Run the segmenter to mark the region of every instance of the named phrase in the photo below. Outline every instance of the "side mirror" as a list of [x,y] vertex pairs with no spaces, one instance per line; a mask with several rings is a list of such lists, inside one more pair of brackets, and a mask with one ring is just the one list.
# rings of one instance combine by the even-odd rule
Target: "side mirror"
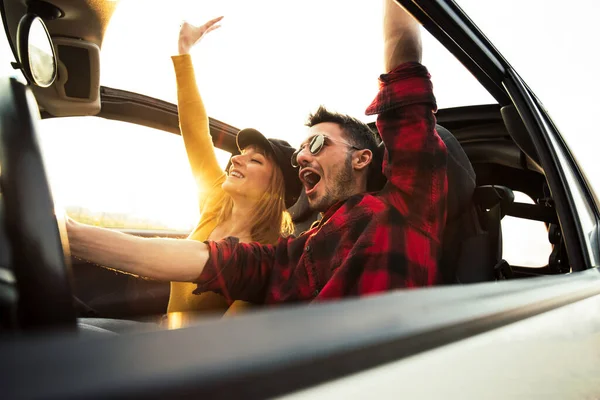
[[52,41],[45,24],[41,18],[31,12],[22,17],[19,23],[17,33],[17,42],[18,54],[20,66],[24,74],[31,84],[41,87],[49,87],[55,81],[57,74],[57,58]]

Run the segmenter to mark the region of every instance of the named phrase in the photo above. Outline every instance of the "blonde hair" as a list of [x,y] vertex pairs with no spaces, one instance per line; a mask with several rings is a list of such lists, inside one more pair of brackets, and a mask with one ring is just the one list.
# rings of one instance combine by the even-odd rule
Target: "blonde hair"
[[[290,236],[294,231],[294,225],[291,216],[287,210],[284,199],[285,191],[285,184],[283,174],[281,170],[274,161],[270,154],[264,154],[274,165],[273,173],[266,191],[261,196],[256,205],[256,209],[252,217],[248,222],[250,229],[252,240],[264,244],[275,244],[280,236],[285,237]],[[227,195],[225,201],[221,205],[221,209],[218,213],[217,226],[228,220],[231,216],[234,204],[231,196]]]

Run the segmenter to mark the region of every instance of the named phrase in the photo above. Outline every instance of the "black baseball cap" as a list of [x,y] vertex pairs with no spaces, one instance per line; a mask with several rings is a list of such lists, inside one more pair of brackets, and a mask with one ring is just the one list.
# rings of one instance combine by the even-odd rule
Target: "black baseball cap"
[[287,208],[295,204],[302,190],[302,185],[298,175],[298,170],[291,165],[291,157],[296,150],[286,141],[278,139],[267,138],[256,129],[248,128],[240,131],[237,136],[237,146],[240,151],[245,148],[251,145],[255,145],[269,152],[273,155],[276,162],[283,174],[285,187],[285,196],[284,200]]

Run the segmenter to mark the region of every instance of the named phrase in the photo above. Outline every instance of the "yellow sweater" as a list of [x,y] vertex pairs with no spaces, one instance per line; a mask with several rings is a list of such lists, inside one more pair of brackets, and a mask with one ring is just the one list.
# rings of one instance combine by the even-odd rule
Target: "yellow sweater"
[[[197,87],[192,61],[190,55],[180,55],[172,57],[176,75],[178,99],[179,122],[188,157],[199,192],[199,202],[201,215],[199,223],[188,238],[205,242],[216,227],[218,207],[213,206],[222,203],[226,196],[221,186],[226,177],[225,173],[218,164],[209,130],[209,120],[202,100]],[[194,283],[171,282],[171,290],[167,312],[201,311],[224,312],[228,309],[228,304],[224,297],[211,292],[195,295],[191,292],[197,287]],[[236,301],[231,309],[243,308],[245,303]]]

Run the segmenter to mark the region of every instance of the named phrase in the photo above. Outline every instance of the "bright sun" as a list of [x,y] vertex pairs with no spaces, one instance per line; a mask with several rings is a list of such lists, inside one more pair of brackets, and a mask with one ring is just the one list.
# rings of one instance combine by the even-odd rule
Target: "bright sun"
[[[181,137],[168,133],[141,126],[94,117],[53,118],[42,121],[41,145],[56,203],[65,208],[70,216],[98,225],[127,228],[190,230],[199,219],[198,201],[195,184],[189,166]],[[219,150],[218,157],[221,164],[226,165],[229,154]]]

